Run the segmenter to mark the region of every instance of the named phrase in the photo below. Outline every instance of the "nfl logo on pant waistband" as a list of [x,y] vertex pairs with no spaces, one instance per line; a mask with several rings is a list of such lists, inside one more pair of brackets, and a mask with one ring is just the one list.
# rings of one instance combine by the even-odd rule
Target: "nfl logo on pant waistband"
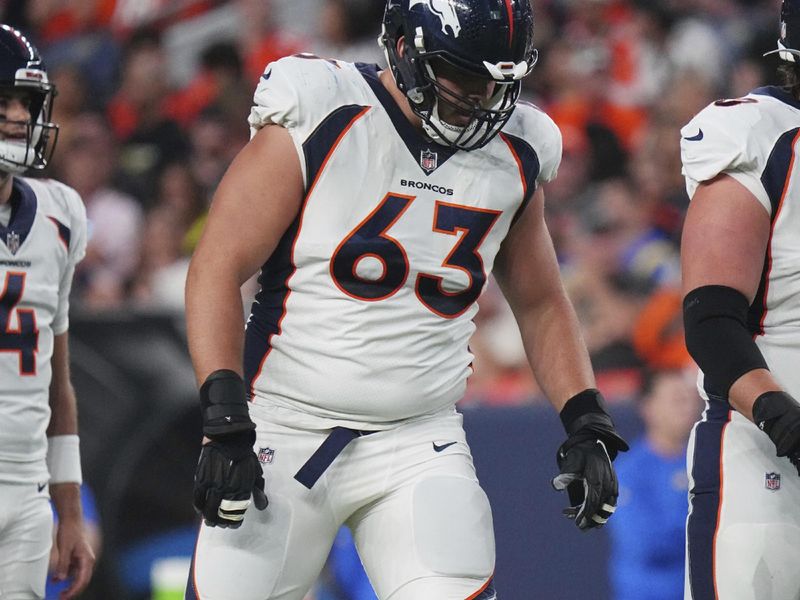
[[427,149],[421,151],[420,162],[420,167],[428,173],[432,172],[438,168],[438,154]]
[[9,250],[12,254],[16,254],[20,246],[20,236],[16,232],[12,231],[7,233],[6,240],[6,244]]
[[273,462],[275,450],[267,447],[260,449],[258,453],[258,459],[260,463],[265,464],[269,464]]
[[778,473],[773,472],[765,474],[765,485],[766,489],[773,491],[779,490],[781,485],[781,475]]

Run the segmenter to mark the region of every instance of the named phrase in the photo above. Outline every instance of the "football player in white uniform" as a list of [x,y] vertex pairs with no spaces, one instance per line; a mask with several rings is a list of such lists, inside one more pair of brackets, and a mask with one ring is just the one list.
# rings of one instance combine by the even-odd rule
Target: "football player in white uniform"
[[683,233],[682,259],[686,345],[702,371],[699,385],[708,405],[700,422],[695,426],[688,451],[690,484],[685,599],[690,600],[800,599],[800,429],[800,339],[800,163],[796,160],[800,138],[800,0],[784,0],[781,12],[781,34],[777,52],[783,63],[784,87],[762,87],[741,98],[717,101],[704,109],[681,131],[682,162],[691,201]]
[[[532,368],[563,421],[568,436],[558,453],[557,489],[568,489],[571,506],[566,511],[583,530],[604,524],[616,507],[617,483],[611,461],[626,445],[616,432],[595,383],[573,309],[564,293],[552,244],[544,222],[541,184],[555,177],[561,154],[561,135],[552,121],[534,106],[517,103],[521,82],[537,61],[532,39],[533,19],[529,0],[388,0],[382,38],[390,70],[302,55],[269,64],[260,80],[250,118],[253,139],[236,158],[216,193],[207,228],[192,262],[187,287],[189,342],[199,383],[205,440],[195,475],[195,505],[203,517],[186,597],[207,600],[301,600],[320,572],[339,527],[348,524],[377,595],[383,600],[494,599],[494,538],[489,504],[479,485],[455,403],[463,394],[472,359],[468,346],[478,298],[493,267],[518,320]],[[260,288],[244,333],[239,286],[261,266]]]
[[75,598],[88,583],[95,559],[84,535],[79,487],[81,480],[75,396],[70,383],[68,352],[68,298],[75,265],[84,255],[86,243],[86,218],[82,201],[75,191],[55,181],[21,177],[27,169],[43,169],[51,153],[57,128],[50,120],[54,91],[37,51],[19,31],[0,24],[0,597],[4,600],[43,599],[53,538],[52,498],[59,522],[55,537],[57,579],[73,578],[63,598]]

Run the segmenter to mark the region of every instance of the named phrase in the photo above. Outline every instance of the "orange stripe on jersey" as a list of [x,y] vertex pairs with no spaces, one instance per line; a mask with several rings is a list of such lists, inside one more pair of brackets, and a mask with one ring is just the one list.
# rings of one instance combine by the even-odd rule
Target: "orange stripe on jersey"
[[773,264],[772,251],[772,243],[776,225],[780,214],[783,208],[785,200],[787,196],[791,181],[794,166],[797,154],[795,149],[796,145],[800,139],[800,130],[791,141],[792,153],[790,162],[787,170],[781,195],[774,217],[771,221],[769,238],[767,246],[767,263],[764,278],[764,291],[762,303],[763,311],[759,323],[759,330],[753,335],[754,339],[760,335],[764,335],[764,325],[768,311],[767,302],[769,291],[771,269]]
[[276,331],[267,337],[267,349],[263,356],[255,373],[249,383],[250,401],[255,396],[255,383],[260,377],[263,371],[265,363],[272,350],[271,340],[276,335],[280,336],[282,332],[282,324],[287,312],[287,305],[291,290],[289,283],[297,269],[295,262],[295,249],[299,238],[308,201],[316,186],[330,159],[336,151],[340,143],[355,123],[372,108],[368,105],[353,116],[332,144],[321,164],[313,181],[309,186],[303,201],[294,238],[291,245],[290,258],[291,270],[285,280],[286,292],[283,299],[281,313],[276,325]]
[[502,132],[499,133],[500,137],[508,147],[518,167],[523,190],[523,197],[527,196],[527,183],[524,169],[523,164],[510,139]]
[[714,592],[714,600],[718,600],[719,596],[717,578],[717,565],[716,544],[720,526],[723,502],[724,502],[724,459],[725,437],[726,430],[731,420],[731,411],[728,410],[727,421],[723,427],[720,438],[719,473],[719,500],[717,512],[716,526],[713,537],[712,548],[712,573]]

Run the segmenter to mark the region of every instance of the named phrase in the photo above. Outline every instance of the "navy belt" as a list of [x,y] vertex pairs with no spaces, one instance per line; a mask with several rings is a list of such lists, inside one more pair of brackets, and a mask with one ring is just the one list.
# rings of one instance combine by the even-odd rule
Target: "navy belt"
[[328,469],[335,459],[351,441],[359,437],[365,436],[377,432],[351,429],[343,427],[334,427],[319,447],[294,476],[296,480],[309,489],[311,489],[321,476]]

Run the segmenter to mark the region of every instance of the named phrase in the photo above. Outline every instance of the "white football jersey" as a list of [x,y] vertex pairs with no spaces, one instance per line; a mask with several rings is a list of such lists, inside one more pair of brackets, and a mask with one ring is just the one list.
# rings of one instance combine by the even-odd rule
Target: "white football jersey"
[[681,153],[688,194],[691,198],[699,184],[724,173],[736,179],[753,194],[771,217],[771,234],[759,289],[750,310],[749,327],[774,376],[794,397],[800,397],[800,343],[797,336],[800,331],[800,164],[796,159],[800,137],[800,102],[778,87],[763,87],[755,90],[743,98],[718,101],[708,106],[681,130]]
[[66,333],[68,326],[68,299],[74,267],[85,253],[87,224],[83,202],[74,190],[56,181],[14,177],[11,220],[7,225],[0,224],[0,481],[21,482],[46,482],[48,477],[45,461],[47,445],[46,432],[50,417],[49,390],[54,335]]
[[479,297],[503,239],[540,182],[554,178],[561,158],[561,135],[554,122],[532,105],[520,104],[500,134],[482,149],[469,152],[452,150],[429,142],[414,129],[378,78],[377,67],[299,55],[270,64],[260,79],[249,121],[253,131],[271,123],[286,127],[295,143],[307,184],[301,212],[261,271],[260,290],[247,325],[244,372],[255,402],[271,406],[275,413],[317,424],[331,422],[372,429],[451,407],[463,395],[472,359],[468,346]]

